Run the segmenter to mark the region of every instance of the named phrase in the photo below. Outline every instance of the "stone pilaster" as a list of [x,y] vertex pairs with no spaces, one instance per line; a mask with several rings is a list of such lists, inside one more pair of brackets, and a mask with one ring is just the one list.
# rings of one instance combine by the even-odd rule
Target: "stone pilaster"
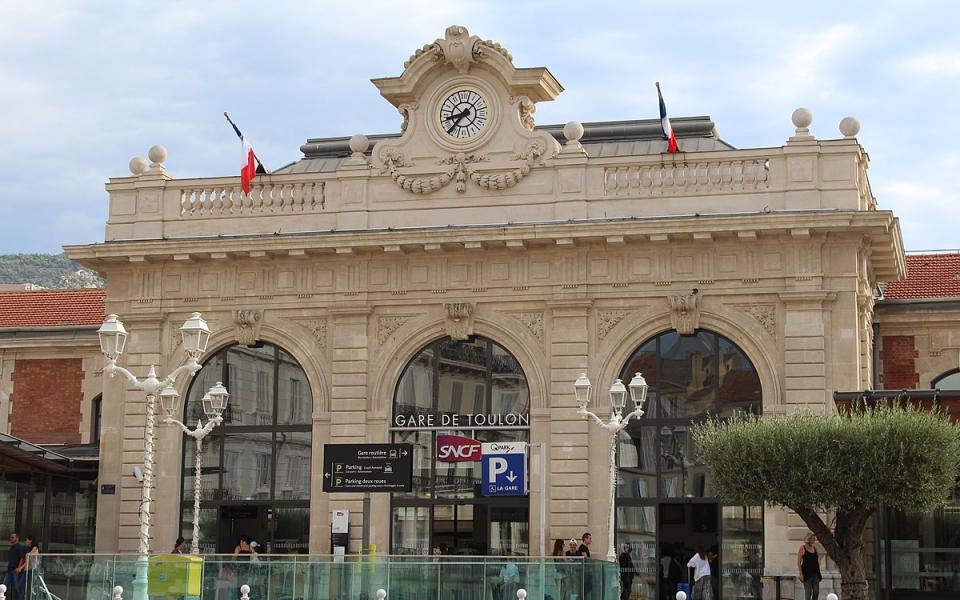
[[829,352],[826,333],[831,329],[831,304],[837,295],[833,292],[817,291],[803,292],[784,292],[779,295],[784,305],[784,323],[782,332],[784,343],[784,403],[787,411],[806,406],[815,411],[823,411],[831,402],[827,387]]

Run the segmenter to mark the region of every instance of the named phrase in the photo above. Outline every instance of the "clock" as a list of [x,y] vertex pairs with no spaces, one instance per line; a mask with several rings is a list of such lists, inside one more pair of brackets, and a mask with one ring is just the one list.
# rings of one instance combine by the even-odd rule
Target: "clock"
[[487,122],[488,116],[488,107],[482,95],[473,89],[459,89],[448,95],[442,102],[439,109],[439,127],[448,137],[458,141],[464,141],[471,140],[483,130]]

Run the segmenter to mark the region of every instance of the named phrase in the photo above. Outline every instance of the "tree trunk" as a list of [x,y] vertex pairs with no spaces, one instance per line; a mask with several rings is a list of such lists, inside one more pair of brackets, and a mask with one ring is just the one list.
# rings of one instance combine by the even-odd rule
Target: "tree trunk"
[[814,510],[802,507],[791,507],[804,521],[820,541],[829,556],[839,567],[841,578],[841,600],[868,600],[868,593],[864,552],[863,535],[867,520],[874,510],[870,508],[862,506],[854,509],[841,509],[837,511],[835,525],[832,532]]

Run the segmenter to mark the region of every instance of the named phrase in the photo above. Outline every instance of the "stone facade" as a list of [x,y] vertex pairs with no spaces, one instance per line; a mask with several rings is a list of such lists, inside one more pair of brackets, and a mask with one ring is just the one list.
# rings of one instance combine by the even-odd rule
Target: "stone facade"
[[[314,473],[318,473],[323,442],[388,441],[391,404],[399,373],[423,345],[442,336],[484,335],[516,355],[528,380],[531,404],[531,443],[545,443],[550,457],[546,473],[533,473],[532,490],[546,477],[548,537],[568,539],[591,529],[598,549],[607,547],[607,435],[577,415],[572,382],[585,371],[598,386],[609,385],[641,342],[668,329],[708,329],[724,335],[745,350],[761,377],[764,412],[832,409],[831,391],[870,388],[873,293],[879,283],[903,277],[904,259],[898,221],[889,211],[878,210],[867,180],[867,155],[854,137],[822,141],[810,136],[804,114],[795,115],[796,132],[782,147],[594,156],[579,123],[564,128],[565,142],[532,125],[533,107],[563,90],[547,69],[516,69],[507,51],[455,27],[409,59],[402,76],[373,82],[403,116],[402,134],[374,143],[355,135],[347,159],[306,159],[281,173],[257,176],[252,195],[240,194],[238,178],[175,180],[166,171],[164,150],[151,149],[151,165],[133,160],[133,176],[109,180],[110,209],[105,243],[67,247],[69,256],[108,278],[107,312],[121,315],[131,334],[122,364],[141,375],[152,365],[167,373],[184,358],[176,330],[191,311],[202,311],[212,330],[211,352],[231,342],[269,341],[289,351],[305,369],[313,394]],[[118,484],[119,494],[99,498],[98,551],[135,551],[140,490],[132,469],[143,462],[143,398],[118,379],[104,382],[101,482]],[[168,547],[179,529],[180,431],[160,427],[153,547]],[[483,95],[490,112],[486,125],[467,141],[447,138],[436,114],[443,99],[461,87]],[[767,568],[790,568],[803,524],[780,511],[767,510],[765,531]],[[310,551],[328,551],[330,500],[313,477]],[[389,547],[389,497],[373,495],[371,541]],[[362,498],[338,495],[335,508],[347,508],[358,521]],[[529,496],[532,530],[540,520],[538,492]]]

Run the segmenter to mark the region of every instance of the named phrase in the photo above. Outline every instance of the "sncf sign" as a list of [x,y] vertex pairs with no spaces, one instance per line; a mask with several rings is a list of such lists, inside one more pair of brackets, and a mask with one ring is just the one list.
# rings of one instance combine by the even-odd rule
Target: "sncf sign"
[[442,434],[437,434],[437,460],[441,462],[479,462],[481,459],[481,442],[470,438],[456,435]]

